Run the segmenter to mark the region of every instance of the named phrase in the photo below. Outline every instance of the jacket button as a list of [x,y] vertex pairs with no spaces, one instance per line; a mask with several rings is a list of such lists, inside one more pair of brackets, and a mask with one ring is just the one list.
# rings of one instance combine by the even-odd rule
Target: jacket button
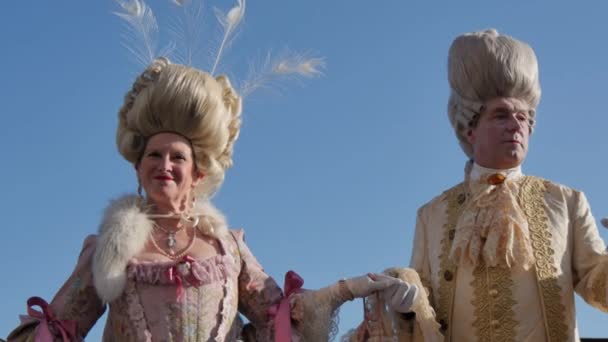
[[448,327],[448,325],[446,321],[442,319],[439,320],[440,328],[443,332],[447,331]]

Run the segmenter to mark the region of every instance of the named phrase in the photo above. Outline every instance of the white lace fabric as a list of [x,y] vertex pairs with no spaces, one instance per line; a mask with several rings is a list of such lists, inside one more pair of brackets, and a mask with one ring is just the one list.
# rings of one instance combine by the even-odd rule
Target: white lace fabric
[[[493,267],[497,266],[508,267],[518,266],[528,270],[534,263],[534,258],[530,240],[528,223],[525,215],[518,202],[519,181],[523,176],[519,167],[507,170],[493,170],[474,165],[468,181],[469,195],[464,205],[466,206],[456,225],[450,257],[456,264],[468,264],[475,266],[482,261],[485,265]],[[492,182],[491,177],[498,178],[500,182]]]

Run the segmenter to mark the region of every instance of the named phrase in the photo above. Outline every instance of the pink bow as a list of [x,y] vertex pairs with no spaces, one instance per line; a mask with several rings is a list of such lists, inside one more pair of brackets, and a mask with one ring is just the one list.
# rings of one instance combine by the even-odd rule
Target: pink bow
[[190,270],[195,259],[188,255],[186,255],[179,262],[167,269],[167,276],[169,281],[177,283],[177,300],[181,301],[183,296],[184,290],[182,275],[179,269],[181,267],[187,267],[189,273],[188,282],[196,286],[200,285],[200,281],[193,276]]
[[269,315],[274,317],[275,342],[291,342],[291,314],[289,298],[292,295],[300,292],[305,281],[295,272],[290,270],[285,274],[284,292],[284,296],[278,304],[276,304],[269,308]]
[[[20,318],[22,323],[35,320],[40,322],[36,329],[35,342],[53,342],[54,338],[54,335],[49,327],[53,327],[54,332],[61,333],[62,340],[65,342],[75,341],[76,337],[76,322],[72,320],[60,320],[56,319],[48,303],[43,299],[39,297],[32,297],[27,300],[28,309],[27,310],[28,316],[22,315]],[[39,306],[42,310],[42,312],[33,309],[34,306]]]

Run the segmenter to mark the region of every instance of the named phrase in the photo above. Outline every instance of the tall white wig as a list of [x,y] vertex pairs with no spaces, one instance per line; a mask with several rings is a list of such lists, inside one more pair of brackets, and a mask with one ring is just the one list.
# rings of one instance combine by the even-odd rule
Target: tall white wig
[[499,34],[494,28],[483,31],[463,34],[455,39],[450,47],[448,59],[448,76],[451,92],[448,104],[448,116],[462,149],[470,159],[473,154],[472,147],[467,140],[467,133],[482,111],[485,103],[490,100],[497,97],[513,97],[525,102],[531,110],[531,128],[534,124],[535,109],[540,101],[541,93],[536,55],[528,44],[508,36]]

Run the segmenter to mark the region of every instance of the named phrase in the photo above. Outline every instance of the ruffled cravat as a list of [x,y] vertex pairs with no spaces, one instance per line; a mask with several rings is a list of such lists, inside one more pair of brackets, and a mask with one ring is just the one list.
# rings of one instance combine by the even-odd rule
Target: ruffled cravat
[[527,219],[517,200],[518,188],[517,177],[510,177],[504,172],[483,174],[476,178],[468,181],[470,196],[456,225],[454,240],[450,254],[450,258],[457,264],[469,264],[475,267],[482,259],[486,266],[493,266],[513,267],[520,266],[527,270],[535,263],[529,235],[529,229]]

